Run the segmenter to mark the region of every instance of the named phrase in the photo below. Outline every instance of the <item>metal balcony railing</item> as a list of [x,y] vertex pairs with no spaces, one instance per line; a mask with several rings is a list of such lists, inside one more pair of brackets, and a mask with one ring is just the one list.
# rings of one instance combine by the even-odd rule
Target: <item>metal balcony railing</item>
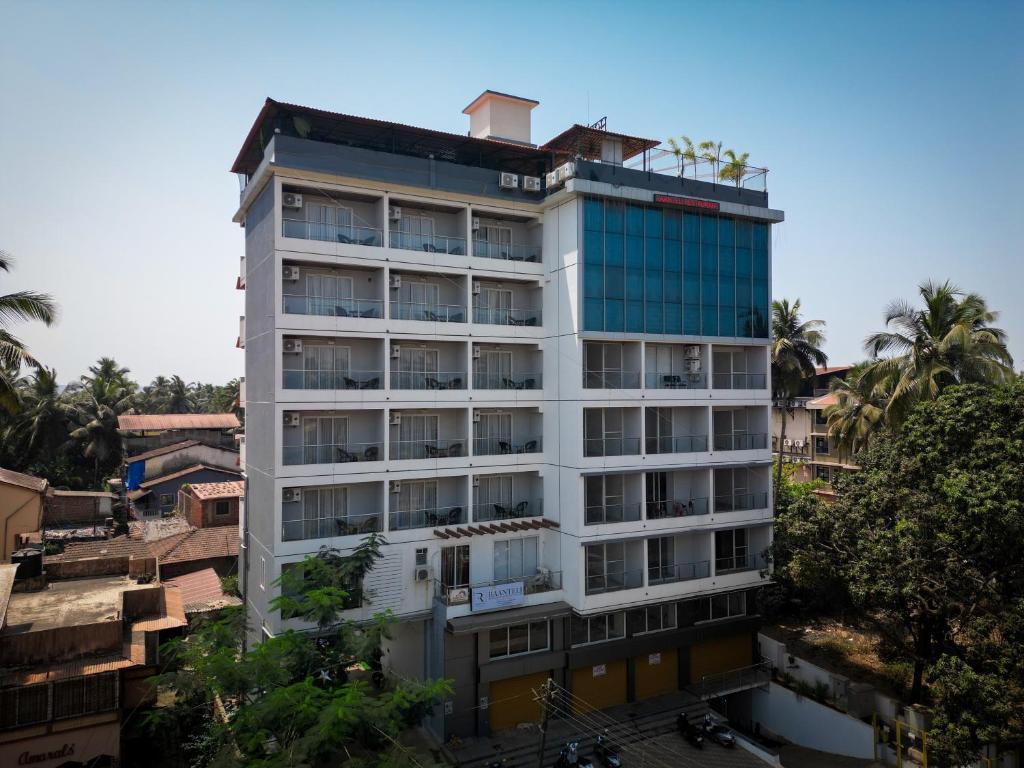
[[467,522],[465,508],[457,505],[453,506],[414,510],[402,510],[389,512],[389,530],[394,531],[462,524]]
[[587,389],[640,389],[640,373],[620,370],[585,370],[583,375],[584,379],[583,386]]
[[465,389],[466,376],[464,372],[413,372],[392,370],[390,377],[391,388],[399,390],[460,390]]
[[292,541],[366,534],[383,531],[383,515],[376,513],[363,515],[351,515],[344,517],[329,517],[307,520],[303,519],[293,520],[284,520],[282,524],[282,541]]
[[416,302],[390,301],[390,319],[423,321],[432,322],[441,322],[462,323],[466,322],[466,309],[464,305],[444,304],[432,304]]
[[540,436],[522,438],[518,441],[513,442],[511,438],[475,438],[473,445],[474,455],[479,456],[522,454],[538,453],[543,451],[542,439]]
[[472,590],[483,587],[494,587],[519,582],[523,583],[525,595],[543,593],[562,589],[562,572],[542,567],[533,575],[460,585],[448,585],[435,580],[435,587],[437,599],[449,606],[468,604],[471,599]]
[[340,444],[332,444],[287,446],[283,446],[283,464],[288,465],[299,465],[343,463],[384,460],[382,443],[378,442],[364,443],[348,442]]
[[708,513],[709,503],[708,497],[690,497],[692,498],[660,501],[651,501],[646,503],[646,513],[647,519],[661,519],[704,515]]
[[586,595],[599,594],[643,587],[644,579],[644,570],[628,570],[610,573],[587,575],[586,580]]
[[493,502],[483,502],[473,505],[473,516],[474,522],[483,522],[507,520],[529,517],[539,517],[543,515],[543,503],[541,499],[499,503]]
[[391,231],[389,235],[390,248],[437,253],[444,253],[452,255],[466,255],[466,239],[462,237],[433,235],[425,235]]
[[463,438],[453,438],[455,439],[420,441],[391,441],[389,459],[394,460],[434,459],[443,458],[462,457],[466,455],[465,445],[467,441]]
[[641,517],[641,503],[610,503],[603,505],[593,505],[585,507],[585,525],[591,525],[639,521]]
[[477,257],[514,261],[539,262],[541,250],[539,246],[523,244],[516,244],[494,243],[481,240],[473,240],[473,255]]
[[758,570],[763,570],[767,568],[767,560],[764,554],[758,553],[746,553],[748,554],[734,555],[715,558],[715,571],[716,575]]
[[691,563],[683,563],[658,566],[652,566],[648,568],[648,585],[672,583],[710,577],[710,561],[705,560]]
[[611,437],[603,438],[584,438],[584,455],[588,457],[610,457],[640,454],[640,438]]
[[769,662],[762,662],[754,665],[702,676],[700,682],[692,687],[701,699],[709,699],[748,689],[767,686],[771,679],[771,670]]
[[475,389],[504,390],[538,390],[543,388],[543,380],[542,373],[518,372],[507,375],[476,372],[473,377],[473,385]]
[[707,451],[707,435],[680,435],[678,436],[670,436],[648,437],[646,441],[646,454],[662,454],[679,453],[702,452]]
[[333,298],[309,296],[294,294],[284,294],[283,299],[283,311],[288,314],[357,318],[383,318],[384,301],[377,299]]
[[324,223],[310,222],[298,219],[286,218],[282,221],[283,227],[282,234],[287,237],[312,240],[381,247],[382,243],[382,230],[378,228],[350,225],[340,225]]
[[735,433],[733,434],[719,434],[714,436],[714,450],[722,451],[741,450],[750,450],[765,449],[767,445],[767,435],[764,433]]
[[765,389],[767,385],[767,378],[765,374],[761,373],[715,373],[712,375],[713,389],[745,389],[750,390],[761,389]]
[[284,369],[283,374],[283,386],[287,389],[322,390],[328,389],[365,390],[377,390],[382,389],[383,371],[320,370],[308,369]]
[[536,327],[541,325],[541,310],[532,308],[497,308],[474,306],[473,311],[473,322],[480,324],[491,324],[509,326],[517,326]]
[[725,512],[764,509],[768,507],[768,492],[749,492],[747,493],[740,493],[716,495],[714,504],[716,512]]
[[705,389],[707,385],[706,373],[698,372],[683,372],[670,374],[649,372],[645,376],[645,387],[651,389]]

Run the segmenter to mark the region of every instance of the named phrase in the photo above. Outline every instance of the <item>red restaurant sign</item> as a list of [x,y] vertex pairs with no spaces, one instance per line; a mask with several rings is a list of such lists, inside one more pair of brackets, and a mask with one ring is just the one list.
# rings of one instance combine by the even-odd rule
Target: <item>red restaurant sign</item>
[[654,194],[654,202],[656,203],[679,206],[683,207],[717,211],[721,208],[718,202],[699,199],[681,197],[670,195]]

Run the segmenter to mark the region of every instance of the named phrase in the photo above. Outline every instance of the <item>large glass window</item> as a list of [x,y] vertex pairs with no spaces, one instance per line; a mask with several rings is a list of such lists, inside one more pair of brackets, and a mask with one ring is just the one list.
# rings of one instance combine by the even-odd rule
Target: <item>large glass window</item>
[[550,646],[549,622],[542,621],[504,627],[491,630],[489,638],[490,652],[491,659],[547,650]]
[[571,621],[570,631],[571,645],[575,646],[621,639],[625,637],[625,615],[622,611],[616,613],[604,614],[587,618],[573,615]]
[[537,573],[539,540],[538,536],[526,538],[494,542],[494,560],[493,577],[496,582],[522,579],[533,576]]

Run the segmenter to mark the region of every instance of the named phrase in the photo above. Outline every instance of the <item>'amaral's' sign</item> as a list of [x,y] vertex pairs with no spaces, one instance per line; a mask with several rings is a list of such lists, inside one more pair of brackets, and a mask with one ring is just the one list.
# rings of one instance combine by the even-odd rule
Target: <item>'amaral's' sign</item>
[[493,586],[473,587],[471,595],[471,609],[475,611],[512,607],[522,605],[525,597],[524,583],[520,581]]

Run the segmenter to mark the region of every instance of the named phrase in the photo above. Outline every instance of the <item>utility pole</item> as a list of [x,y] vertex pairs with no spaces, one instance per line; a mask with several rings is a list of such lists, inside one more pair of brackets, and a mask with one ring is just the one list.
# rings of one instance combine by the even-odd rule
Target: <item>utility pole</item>
[[537,768],[544,768],[544,760],[548,728],[550,713],[550,700],[554,693],[550,677],[543,686],[540,700],[542,709],[541,738],[539,749]]

